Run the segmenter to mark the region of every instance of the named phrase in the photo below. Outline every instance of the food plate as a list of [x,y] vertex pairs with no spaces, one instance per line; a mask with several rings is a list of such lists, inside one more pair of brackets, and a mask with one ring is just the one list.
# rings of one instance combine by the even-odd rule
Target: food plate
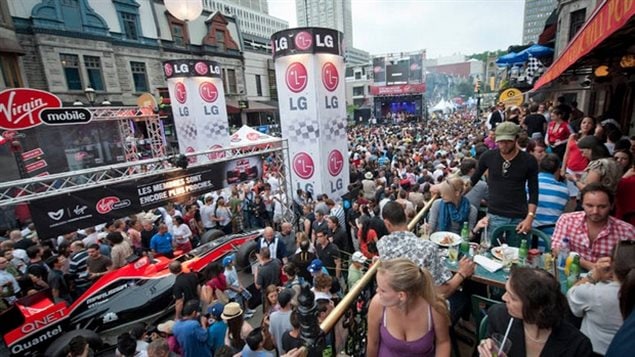
[[440,246],[446,247],[453,246],[460,244],[462,240],[458,234],[451,232],[442,231],[440,232],[436,232],[430,235],[430,241],[434,242]]
[[[500,261],[504,260],[503,259],[502,252],[503,247],[499,246],[491,249],[491,253],[494,258]],[[511,251],[512,251],[512,261],[517,261],[518,259],[518,248],[514,247],[507,247],[505,248]]]

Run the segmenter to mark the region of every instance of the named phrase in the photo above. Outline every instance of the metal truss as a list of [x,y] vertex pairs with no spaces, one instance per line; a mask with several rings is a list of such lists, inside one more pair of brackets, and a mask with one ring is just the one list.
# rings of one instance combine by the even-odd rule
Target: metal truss
[[[113,165],[75,171],[0,183],[0,207],[22,203],[41,198],[70,193],[88,188],[94,188],[136,179],[150,175],[173,172],[181,169],[174,166],[173,161],[174,156],[161,156],[163,157],[135,161]],[[288,144],[286,140],[280,139],[271,142],[255,145],[240,147],[233,147],[210,150],[201,152],[184,154],[191,162],[196,156],[196,162],[201,162],[200,164],[192,163],[191,167],[200,166],[258,155],[279,153],[288,158]],[[283,190],[287,206],[292,203],[287,194],[287,190]]]

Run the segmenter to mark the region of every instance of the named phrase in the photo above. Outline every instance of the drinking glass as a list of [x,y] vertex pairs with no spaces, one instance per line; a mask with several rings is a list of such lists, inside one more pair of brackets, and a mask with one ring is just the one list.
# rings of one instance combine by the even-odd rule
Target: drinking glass
[[[493,357],[500,357],[507,356],[511,348],[512,344],[511,339],[510,341],[509,337],[503,342],[504,335],[495,333],[490,337],[493,341],[493,349],[491,352]],[[498,353],[500,349],[500,354]],[[502,349],[501,347],[502,344]]]
[[456,245],[452,245],[448,247],[448,257],[450,264],[457,264],[458,260],[459,251],[458,250],[458,246]]
[[508,248],[502,248],[501,251],[503,270],[504,272],[509,273],[513,262],[513,258],[514,254],[513,250]]
[[488,234],[487,226],[483,229],[482,236],[481,234],[480,246],[482,254],[485,254],[490,250],[491,246],[491,242],[490,238]]

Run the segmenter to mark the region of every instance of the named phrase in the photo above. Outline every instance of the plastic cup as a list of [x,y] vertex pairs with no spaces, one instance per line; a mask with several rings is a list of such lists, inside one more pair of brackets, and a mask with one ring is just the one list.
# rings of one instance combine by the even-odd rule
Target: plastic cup
[[459,250],[458,252],[458,247],[455,245],[448,247],[448,257],[450,264],[457,264],[458,260]]
[[[491,337],[493,344],[492,357],[502,357],[508,355],[512,345],[512,343],[509,337],[503,342],[504,334],[493,333]],[[501,347],[502,344],[502,349]]]

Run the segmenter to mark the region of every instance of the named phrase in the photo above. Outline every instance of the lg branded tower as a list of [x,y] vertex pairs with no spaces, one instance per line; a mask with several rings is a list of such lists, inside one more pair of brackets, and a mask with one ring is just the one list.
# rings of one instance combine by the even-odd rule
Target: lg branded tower
[[346,192],[349,182],[349,169],[346,127],[345,88],[344,78],[345,68],[341,33],[335,30],[323,28],[297,28],[277,32],[272,37],[282,133],[283,137],[288,139],[292,181],[294,190],[299,188],[317,194],[325,193],[332,197],[339,197]]
[[[228,131],[228,120],[220,65],[214,61],[196,60],[175,60],[163,62],[164,71],[167,81],[180,152],[189,153],[229,147],[230,139]],[[198,156],[190,158],[190,163],[200,163],[215,159],[225,155],[221,154],[211,154],[206,157]]]

